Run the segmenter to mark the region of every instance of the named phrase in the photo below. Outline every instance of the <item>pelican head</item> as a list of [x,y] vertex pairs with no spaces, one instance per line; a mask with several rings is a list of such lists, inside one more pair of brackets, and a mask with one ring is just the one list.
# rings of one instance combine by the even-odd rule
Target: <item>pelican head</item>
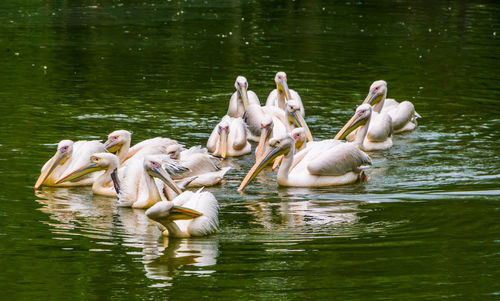
[[58,165],[62,165],[71,155],[73,150],[73,146],[74,142],[70,140],[63,140],[58,143],[56,154],[52,157],[47,166],[42,172],[36,182],[34,188],[35,192],[49,176]]
[[248,106],[248,95],[247,93],[249,84],[246,78],[242,76],[238,76],[236,79],[235,83],[235,87],[238,92],[239,97],[242,101],[244,108],[244,110],[246,110]]
[[274,123],[273,122],[272,117],[268,115],[264,115],[264,116],[261,121],[261,133],[258,145],[255,152],[256,158],[256,160],[261,157],[264,152],[266,147],[266,143],[271,135],[273,128]]
[[219,135],[219,147],[220,155],[223,159],[226,157],[228,148],[228,137],[230,129],[230,122],[229,117],[227,118],[223,118],[217,127]]
[[238,191],[242,191],[264,168],[268,164],[273,161],[278,157],[282,155],[287,155],[294,149],[295,145],[295,140],[288,134],[280,138],[274,138],[270,140],[269,145],[270,146],[264,154],[260,157],[252,167],[243,180],[239,186]]
[[369,92],[367,96],[363,102],[363,104],[369,104],[379,113],[382,108],[383,104],[383,100],[386,98],[387,92],[387,84],[386,82],[382,80],[378,80],[378,81],[373,82],[371,86],[370,87]]
[[119,164],[119,160],[117,156],[113,154],[109,153],[94,153],[90,158],[90,163],[68,174],[62,178],[55,183],[58,184],[73,180],[81,177],[87,174],[98,171],[103,170],[109,169],[113,171],[117,170]]
[[291,95],[289,89],[287,85],[287,76],[285,72],[277,72],[274,79],[279,93],[284,95],[287,101],[291,99]]
[[161,155],[148,155],[144,157],[144,167],[150,176],[158,178],[164,182],[168,187],[172,189],[176,193],[181,195],[182,191],[173,180],[167,172],[162,166],[161,161],[162,163]]
[[124,130],[116,130],[108,135],[108,138],[104,145],[105,149],[108,151],[113,153],[118,151],[122,146],[123,145],[127,143],[130,143],[131,139],[131,132]]
[[179,160],[180,158],[180,153],[182,149],[182,146],[178,144],[172,144],[167,147],[166,150],[167,155],[170,156],[171,159],[175,160]]
[[290,99],[286,104],[285,112],[288,117],[288,122],[294,124],[298,127],[303,127],[308,141],[313,141],[313,138],[309,128],[303,116],[301,115],[300,110],[300,106],[298,102],[292,99]]
[[151,219],[164,225],[174,221],[175,220],[184,220],[193,219],[197,217],[202,216],[203,214],[195,210],[188,208],[174,205],[174,203],[169,201],[160,201],[154,205],[145,212],[146,216]]
[[358,106],[354,115],[344,126],[337,134],[334,138],[336,140],[341,140],[345,138],[349,134],[357,128],[361,126],[366,125],[369,120],[371,116],[372,110],[371,106],[368,104],[363,104]]
[[306,140],[306,133],[304,128],[300,127],[292,130],[290,134],[295,141],[295,149],[300,149],[305,142]]

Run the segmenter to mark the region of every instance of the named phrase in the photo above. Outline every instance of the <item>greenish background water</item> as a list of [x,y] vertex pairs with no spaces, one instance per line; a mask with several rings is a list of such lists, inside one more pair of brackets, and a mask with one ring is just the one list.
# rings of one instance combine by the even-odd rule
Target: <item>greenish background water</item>
[[[497,299],[500,292],[499,263],[500,135],[499,103],[500,5],[497,1],[246,1],[45,1],[4,1],[0,2],[0,231],[0,292],[5,299],[192,299],[196,298],[245,299],[435,300],[440,299],[480,300]],[[289,86],[300,93],[306,108],[307,120],[316,139],[331,138],[348,119],[375,79],[387,80],[390,98],[411,100],[423,117],[416,132],[397,136],[392,150],[371,155],[375,165],[369,170],[370,181],[360,184],[320,189],[277,188],[274,173],[263,173],[241,195],[235,190],[253,162],[252,154],[225,162],[234,167],[220,187],[209,188],[220,202],[221,233],[206,238],[164,239],[141,211],[116,207],[115,199],[91,195],[90,188],[42,189],[41,195],[33,195],[33,186],[44,162],[52,155],[59,140],[102,139],[115,128],[132,130],[134,142],[157,136],[172,137],[190,146],[205,143],[212,128],[225,113],[236,75],[244,75],[263,103],[273,86],[276,71],[287,71]]]

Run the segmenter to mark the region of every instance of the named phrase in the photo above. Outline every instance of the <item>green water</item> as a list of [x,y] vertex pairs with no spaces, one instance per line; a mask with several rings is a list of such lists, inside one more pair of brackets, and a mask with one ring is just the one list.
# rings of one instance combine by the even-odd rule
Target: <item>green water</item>
[[[0,256],[0,291],[5,300],[48,299],[100,300],[105,299],[186,299],[202,298],[266,300],[310,299],[349,300],[494,300],[500,295],[500,238],[499,217],[500,183],[499,104],[500,4],[495,1],[347,1],[335,3],[328,1],[48,1],[1,1],[0,6]],[[252,154],[223,163],[233,167],[222,186],[209,188],[220,202],[220,233],[206,238],[164,239],[139,209],[117,208],[115,199],[91,195],[90,188],[44,189],[36,196],[32,189],[43,164],[53,153],[59,140],[104,139],[113,129],[133,130],[133,142],[157,136],[172,137],[188,145],[205,144],[210,131],[225,113],[236,75],[244,75],[263,103],[274,85],[274,73],[287,71],[289,87],[301,93],[311,131],[316,139],[331,138],[350,117],[374,80],[386,79],[390,98],[412,100],[422,117],[417,131],[395,137],[392,150],[371,154],[374,163],[366,183],[319,189],[277,188],[275,173],[262,173],[241,195],[235,190],[253,162]]]

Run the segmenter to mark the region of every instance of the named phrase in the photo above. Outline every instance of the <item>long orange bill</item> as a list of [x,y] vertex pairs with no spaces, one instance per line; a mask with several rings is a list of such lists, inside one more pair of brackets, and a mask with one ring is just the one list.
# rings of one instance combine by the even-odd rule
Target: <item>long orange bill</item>
[[284,155],[281,155],[275,159],[273,164],[272,168],[273,172],[278,166],[280,166],[281,163],[284,157]]
[[341,140],[343,139],[353,131],[360,126],[364,124],[363,122],[365,119],[359,117],[356,113],[344,126],[336,135],[333,140]]
[[42,184],[52,172],[56,166],[57,166],[64,156],[65,155],[58,150],[51,160],[49,164],[45,170],[43,170],[36,182],[34,188],[35,192]]
[[258,144],[255,151],[256,161],[263,155],[266,148],[266,143],[268,140],[271,133],[271,132],[270,128],[265,127],[267,128],[262,129]]
[[227,155],[228,143],[228,135],[227,130],[222,130],[220,134],[219,142],[220,150],[220,154],[223,159],[225,159]]
[[287,101],[291,99],[291,94],[287,85],[287,81],[285,80],[281,80],[280,82],[279,80],[279,85],[280,85],[285,96],[286,101]]
[[242,100],[244,108],[244,110],[246,110],[249,104],[248,101],[248,94],[246,88],[247,87],[240,87],[238,91]]
[[173,206],[170,213],[168,217],[168,219],[175,220],[184,220],[193,219],[197,217],[202,216],[203,214],[193,209],[187,208],[188,207],[177,206]]
[[264,168],[267,164],[273,160],[282,153],[284,152],[284,150],[277,147],[269,147],[266,152],[253,166],[247,174],[241,183],[238,189],[240,192],[259,174]]
[[297,111],[293,111],[295,112],[291,112],[291,114],[294,118],[297,123],[298,123],[299,127],[303,127],[305,131],[307,141],[313,141],[313,137],[309,128],[305,120],[301,114]]
[[90,173],[102,170],[105,169],[95,164],[97,163],[90,163],[66,175],[55,182],[55,184],[58,184],[73,180]]
[[151,175],[158,178],[164,182],[171,189],[178,194],[182,194],[182,191],[165,170],[162,166],[157,168],[151,168]]

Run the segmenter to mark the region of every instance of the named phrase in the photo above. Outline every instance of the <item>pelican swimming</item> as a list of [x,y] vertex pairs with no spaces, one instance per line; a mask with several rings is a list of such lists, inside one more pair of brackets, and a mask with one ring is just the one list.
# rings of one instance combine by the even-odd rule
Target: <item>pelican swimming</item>
[[[371,158],[358,148],[358,140],[363,139],[367,129],[357,132],[356,143],[344,143],[334,139],[308,143],[305,149],[295,154],[295,141],[293,137],[288,135],[278,139],[271,139],[269,149],[255,164],[248,173],[237,190],[242,191],[268,163],[280,156],[285,155],[278,171],[277,180],[279,186],[316,187],[349,184],[363,178],[362,171],[364,165],[371,165]],[[350,121],[337,136],[336,139],[342,139],[357,127],[368,124],[372,108],[368,105],[361,105]]]
[[371,86],[368,94],[363,103],[367,103],[372,105],[375,112],[380,113],[387,113],[391,118],[393,133],[398,133],[406,131],[413,131],[417,126],[417,119],[422,117],[415,111],[414,105],[408,101],[404,101],[399,103],[393,99],[386,99],[387,91],[387,83],[382,80],[374,82]]
[[301,99],[299,95],[296,91],[289,89],[287,83],[287,76],[285,72],[277,72],[275,76],[276,89],[271,91],[266,101],[266,106],[275,106],[280,108],[284,110],[287,101],[294,99],[298,103],[300,110],[300,114],[305,117],[305,111]]
[[246,126],[242,118],[232,118],[227,115],[225,115],[220,122],[216,125],[207,142],[207,149],[213,154],[217,156],[221,156],[222,158],[240,156],[247,154],[251,152],[251,146],[247,139],[247,135]]
[[85,164],[92,153],[105,151],[104,145],[97,141],[80,141],[74,142],[70,140],[63,140],[58,143],[57,150],[54,156],[44,164],[41,170],[41,173],[35,184],[34,189],[37,190],[41,185],[52,186],[77,186],[92,185],[93,182],[98,175],[88,176],[77,180],[79,181],[71,181],[63,183],[57,183],[59,179],[79,168]]
[[[174,170],[182,170],[182,168],[173,163],[169,156],[165,155],[145,155],[144,157],[131,159],[125,168],[121,177],[113,177],[112,179],[115,183],[115,187],[119,187],[118,199],[119,205],[123,207],[142,208],[148,208],[160,201],[165,200],[169,200],[182,193],[182,188],[174,182],[170,175],[165,170],[163,166],[167,165]],[[155,181],[155,178],[159,178],[163,181]],[[116,183],[116,179],[121,182]]]
[[271,115],[266,115],[262,118],[261,125],[261,130],[259,142],[255,152],[257,160],[262,155],[268,144],[270,137],[275,138],[279,138],[290,132],[294,129],[299,127],[302,128],[308,141],[312,141],[313,137],[305,120],[300,113],[300,105],[294,100],[290,100],[285,104],[284,118],[285,122]]
[[100,170],[104,170],[104,173],[97,177],[92,185],[92,190],[94,194],[109,196],[117,196],[118,190],[119,192],[120,179],[118,178],[119,160],[116,155],[109,153],[95,153],[90,158],[90,163],[87,164],[67,175],[59,180],[58,183],[63,183],[70,180],[79,178],[83,176]]
[[165,154],[168,146],[173,144],[177,144],[178,142],[169,138],[157,137],[145,140],[136,144],[131,148],[131,132],[124,130],[116,130],[108,135],[108,140],[104,143],[106,150],[117,155],[120,161],[121,166],[123,166],[127,160],[136,155],[157,154]]
[[203,236],[212,234],[217,232],[219,224],[218,215],[219,208],[217,200],[211,192],[202,191],[203,188],[195,192],[187,191],[176,197],[172,202],[164,201],[157,203],[146,211],[146,215],[151,219],[163,225],[166,229],[162,235],[173,237],[180,237]]
[[167,153],[173,160],[177,160],[180,165],[188,169],[188,171],[182,173],[182,178],[197,176],[189,185],[189,187],[210,186],[220,183],[225,174],[232,168],[230,167],[224,167],[222,168],[219,166],[221,159],[209,154],[207,149],[200,146],[196,146],[186,150],[183,150],[182,146],[178,144],[167,146]]
[[252,91],[248,90],[249,85],[247,79],[242,76],[237,76],[236,80],[234,85],[237,91],[233,93],[230,99],[227,115],[234,118],[243,117],[245,111],[249,105],[259,105],[260,107],[260,102],[256,94]]

